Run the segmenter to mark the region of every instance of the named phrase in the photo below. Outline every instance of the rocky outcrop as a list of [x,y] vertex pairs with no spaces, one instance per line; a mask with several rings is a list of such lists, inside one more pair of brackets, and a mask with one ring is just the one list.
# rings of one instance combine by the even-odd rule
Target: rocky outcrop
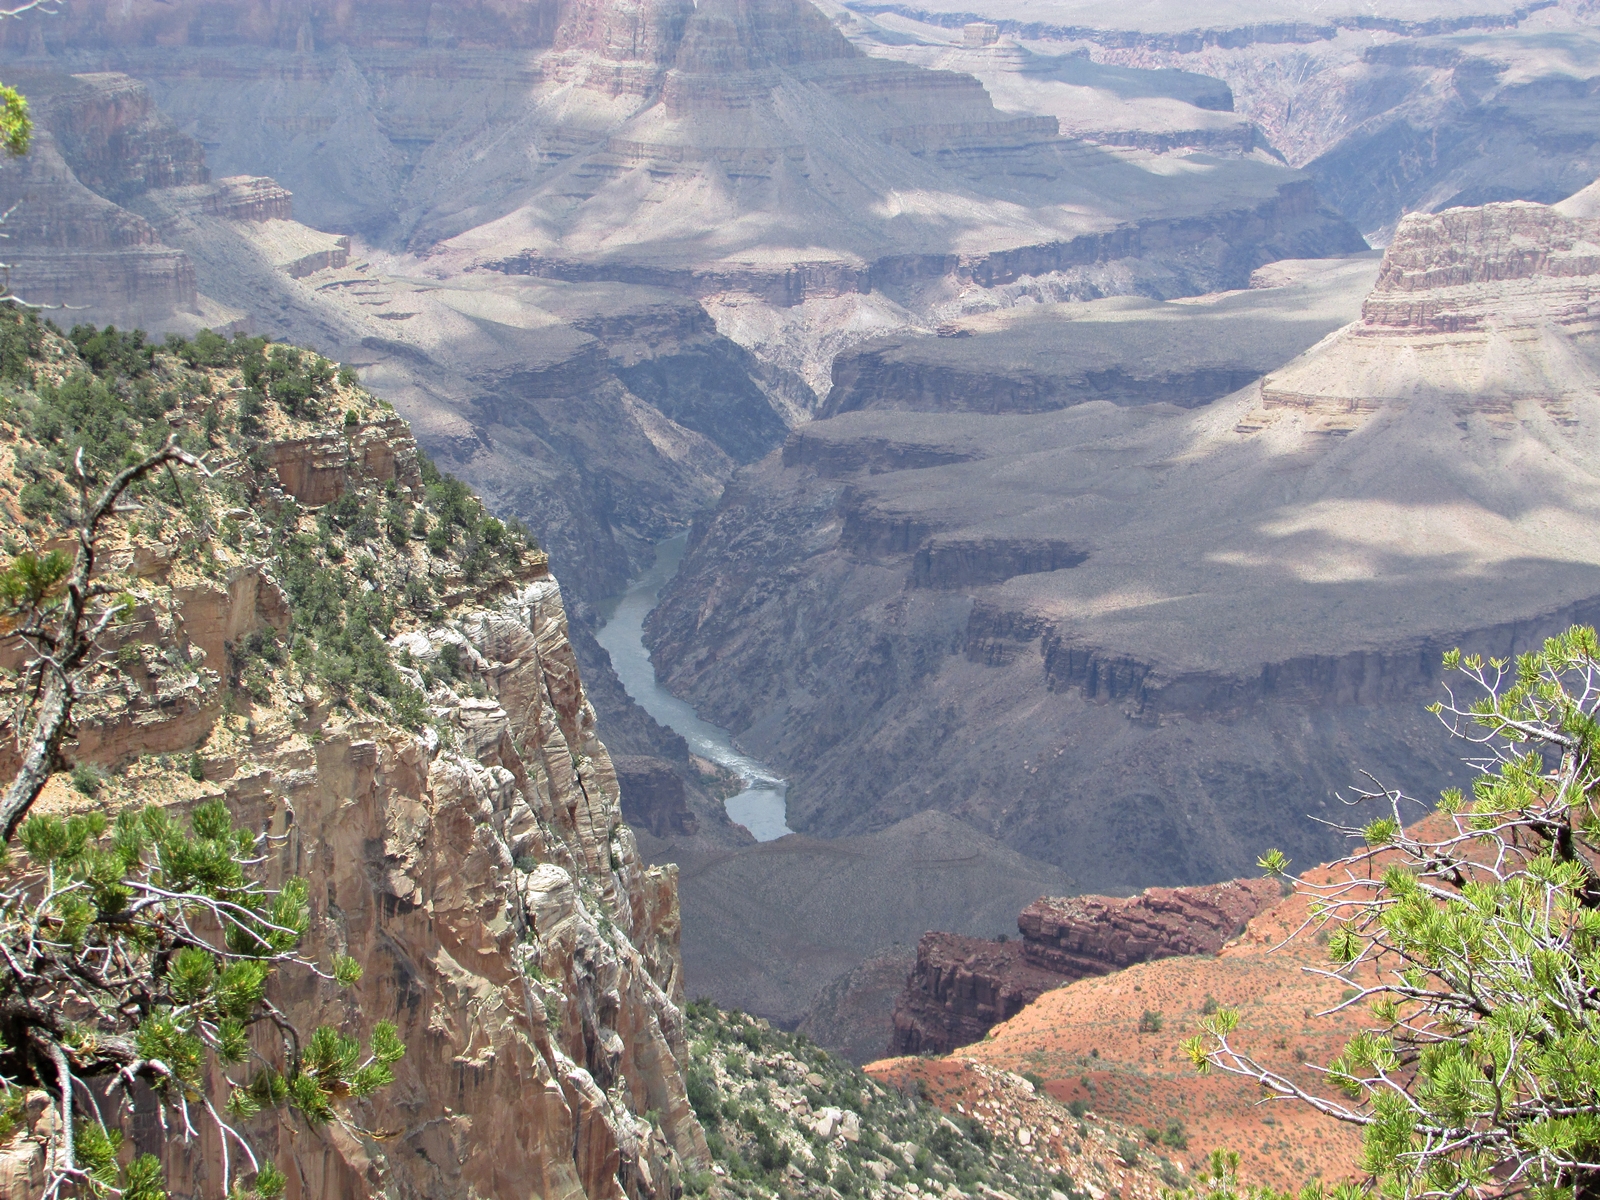
[[51,131],[62,154],[80,182],[100,196],[119,204],[152,189],[205,183],[209,177],[202,146],[181,132],[157,106],[145,84],[122,73],[106,72],[66,76],[39,74],[25,70],[11,77],[27,95],[36,120]]
[[1028,962],[1022,942],[986,940],[930,931],[918,943],[914,966],[895,1005],[888,1049],[890,1055],[942,1054],[979,1040],[995,1024],[1011,1017],[1044,992],[1066,981],[1063,975]]
[[86,188],[71,171],[52,133],[38,132],[29,156],[0,168],[0,210],[13,209],[5,224],[11,289],[30,303],[78,308],[81,320],[118,319],[126,325],[153,324],[178,312],[197,308],[195,271],[186,253],[163,244],[149,223]]
[[[1345,434],[1367,421],[1387,400],[1431,398],[1447,403],[1461,413],[1508,421],[1519,404],[1536,404],[1557,422],[1570,427],[1589,390],[1593,370],[1583,349],[1600,328],[1592,297],[1600,280],[1600,218],[1545,205],[1509,203],[1409,216],[1399,224],[1374,289],[1362,305],[1361,320],[1342,331],[1316,354],[1300,358],[1263,379],[1260,408],[1241,426],[1252,432],[1269,424],[1275,410],[1297,410],[1313,416],[1328,432]],[[1403,354],[1413,365],[1396,373],[1391,364]]]
[[916,963],[896,1004],[889,1048],[891,1055],[942,1054],[980,1040],[991,1027],[1010,1018],[1046,991],[1083,977],[1108,974],[1138,962],[1193,955],[1214,955],[1254,917],[1279,899],[1282,891],[1274,880],[1252,879],[1194,888],[1152,888],[1126,900],[1092,895],[1067,898],[1042,897],[1024,908],[1018,918],[1021,940],[991,941],[931,932],[918,943]]
[[932,537],[917,550],[912,562],[911,587],[961,589],[1001,582],[1019,575],[1050,572],[1077,566],[1087,559],[1088,553],[1068,542],[1054,539],[952,539]]
[[1121,899],[1093,896],[1065,898],[1042,897],[1023,910],[1018,921],[1028,962],[1060,973],[1066,980],[1107,973],[1135,963],[1167,957],[1218,953],[1223,944],[1240,933],[1247,922],[1281,897],[1281,889],[1275,879],[1240,879],[1206,887],[1152,888],[1134,897]]

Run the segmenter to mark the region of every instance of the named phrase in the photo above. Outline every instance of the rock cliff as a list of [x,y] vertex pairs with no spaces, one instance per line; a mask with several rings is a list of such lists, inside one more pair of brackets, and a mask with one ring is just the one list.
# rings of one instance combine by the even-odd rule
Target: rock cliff
[[[407,425],[361,388],[308,374],[312,399],[290,406],[238,385],[238,371],[260,342],[183,345],[155,354],[124,338],[98,383],[97,438],[128,438],[139,431],[126,399],[160,393],[164,423],[209,449],[217,474],[187,483],[181,510],[150,489],[109,539],[109,577],[134,597],[133,615],[110,636],[68,757],[102,772],[94,804],[226,802],[243,824],[278,835],[267,870],[273,884],[293,875],[308,881],[313,918],[305,950],[319,961],[347,952],[365,965],[363,980],[349,991],[287,972],[274,985],[273,1000],[303,1028],[325,1022],[364,1036],[376,1020],[394,1020],[408,1049],[393,1085],[364,1105],[362,1127],[393,1132],[380,1141],[335,1125],[320,1130],[265,1123],[257,1132],[298,1195],[664,1197],[679,1195],[684,1171],[708,1165],[705,1140],[684,1095],[685,1031],[675,868],[645,866],[619,807],[619,782],[579,676],[559,588],[546,562],[420,455]],[[88,370],[73,344],[3,312],[1,333],[35,357],[4,417],[0,504],[17,540],[49,538],[59,472],[81,430],[65,415],[41,443],[58,381]],[[215,1146],[187,1146],[135,1121],[134,1144],[165,1157],[176,1196],[210,1194]],[[41,803],[69,809],[91,802],[54,781]],[[43,1148],[24,1134],[11,1153],[23,1166]],[[292,370],[312,370],[316,356],[295,352]]]
[[[1312,819],[1363,769],[1424,795],[1465,776],[1425,734],[1442,652],[1456,643],[1503,655],[1600,611],[1600,568],[1587,535],[1595,492],[1592,217],[1511,203],[1407,219],[1365,301],[1348,300],[1347,326],[1240,392],[1198,407],[1080,403],[1049,412],[917,411],[896,391],[793,433],[788,448],[734,477],[717,512],[698,525],[682,570],[646,629],[665,682],[790,775],[789,825],[809,835],[859,834],[934,807],[1068,871],[1086,891],[1201,883],[1249,871],[1253,847],[1276,842],[1301,861],[1319,861],[1336,848]],[[930,587],[933,561],[949,561],[952,587]]]
[[964,1099],[973,1072],[1024,1072],[1043,1094],[1092,1120],[1113,1120],[1142,1130],[1144,1143],[1125,1162],[1159,1151],[1185,1167],[1203,1169],[1213,1147],[1224,1146],[1241,1153],[1241,1175],[1283,1188],[1309,1177],[1345,1178],[1360,1153],[1359,1132],[1301,1105],[1277,1106],[1263,1122],[1259,1086],[1217,1071],[1199,1076],[1187,1062],[1178,1043],[1223,1004],[1241,1010],[1243,1018],[1237,1037],[1248,1041],[1253,1056],[1289,1077],[1315,1087],[1321,1065],[1339,1054],[1364,1017],[1348,1008],[1334,1013],[1345,985],[1318,974],[1327,954],[1314,937],[1288,938],[1308,918],[1305,899],[1281,895],[1276,884],[1256,879],[1249,886],[1266,888],[1254,916],[1205,954],[1166,957],[1071,981],[1048,991],[980,1039],[945,1058],[902,1058],[869,1065],[869,1075],[934,1094],[948,1110]]
[[1281,897],[1276,883],[1255,878],[1196,888],[1152,888],[1127,900],[1096,896],[1064,898],[1042,897],[1023,909],[1017,921],[1021,940],[998,942],[930,931],[918,942],[916,962],[895,1008],[889,1048],[890,1055],[943,1054],[981,1039],[993,1025],[1011,1018],[1046,991],[1083,977],[1108,974],[1138,962],[1193,955],[1214,955],[1256,915]]
[[[1013,0],[899,3],[853,0],[844,6],[854,40],[870,53],[917,61],[963,62],[1015,110],[1060,112],[1063,124],[1097,140],[1199,145],[1227,154],[1261,144],[1315,176],[1325,198],[1379,244],[1386,243],[1404,213],[1519,199],[1551,203],[1584,186],[1600,168],[1592,127],[1595,107],[1595,12],[1581,0],[1492,0],[1448,5],[1407,1],[1326,5],[1288,21],[1281,6],[1248,3],[1202,14],[1176,2],[1128,8],[1099,3],[1018,4]],[[1208,76],[1227,85],[1226,113],[1201,113],[1163,98],[1184,96],[1182,75]],[[1171,88],[1130,88],[1113,73],[1131,67],[1166,72]],[[1000,44],[959,49],[965,22],[991,22]]]
[[[866,55],[806,0],[547,5],[475,8],[447,21],[434,6],[374,5],[265,12],[243,2],[191,7],[95,0],[39,37],[0,31],[26,63],[40,50],[75,69],[122,70],[148,82],[179,126],[205,144],[216,173],[273,176],[295,192],[310,223],[427,258],[431,277],[486,267],[553,280],[669,287],[707,300],[720,325],[770,365],[803,374],[814,388],[826,374],[813,335],[850,340],[882,320],[901,327],[926,321],[932,308],[982,306],[1034,276],[1064,295],[1179,294],[1238,283],[1265,260],[1357,248],[1356,232],[1322,206],[1307,181],[1253,146],[1249,127],[1224,113],[1225,91],[1192,76],[1112,68],[1090,74],[1142,104],[1094,146],[1052,112],[996,102],[974,74]],[[1221,155],[1169,173],[1159,155],[1199,148]],[[1071,62],[1029,63],[1068,91],[1079,85]],[[1189,115],[1223,125],[1194,140],[1167,135]],[[499,20],[504,37],[483,36]]]
[[1030,964],[1021,942],[978,939],[930,931],[918,943],[914,966],[895,1005],[888,1047],[889,1056],[945,1053],[981,1039],[992,1025],[1011,1017],[1042,994],[1066,981],[1062,974]]

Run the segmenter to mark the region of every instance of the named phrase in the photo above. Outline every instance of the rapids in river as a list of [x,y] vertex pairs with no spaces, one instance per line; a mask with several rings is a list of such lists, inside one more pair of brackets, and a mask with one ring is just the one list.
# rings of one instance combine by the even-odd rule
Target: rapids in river
[[727,732],[700,719],[691,706],[659,686],[641,635],[644,620],[656,603],[661,589],[675,574],[686,547],[687,533],[658,544],[655,565],[632,582],[625,592],[596,606],[604,622],[596,638],[610,655],[615,670],[626,690],[654,719],[683,736],[691,752],[729,769],[741,779],[744,789],[724,802],[730,819],[748,828],[758,841],[770,841],[792,832],[786,824],[786,781],[765,764],[738,751]]

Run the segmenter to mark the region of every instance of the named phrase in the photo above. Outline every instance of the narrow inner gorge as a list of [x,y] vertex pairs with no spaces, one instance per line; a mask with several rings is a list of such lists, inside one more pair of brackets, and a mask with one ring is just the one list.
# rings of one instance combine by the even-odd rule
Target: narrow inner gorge
[[692,752],[735,772],[745,786],[724,804],[730,818],[748,829],[758,841],[771,841],[793,832],[786,824],[786,781],[765,764],[740,752],[727,732],[700,719],[691,706],[659,685],[642,637],[644,620],[657,602],[660,591],[675,575],[687,545],[687,533],[658,544],[655,565],[634,580],[624,592],[596,606],[603,622],[595,637],[611,656],[615,672],[628,692],[650,715],[685,738]]

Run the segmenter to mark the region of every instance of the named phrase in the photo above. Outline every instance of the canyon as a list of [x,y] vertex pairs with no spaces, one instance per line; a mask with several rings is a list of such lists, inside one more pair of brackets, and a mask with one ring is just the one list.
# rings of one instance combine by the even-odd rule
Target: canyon
[[[1267,146],[1314,177],[1322,194],[1378,246],[1387,242],[1404,213],[1519,199],[1552,203],[1585,186],[1600,169],[1594,136],[1596,52],[1592,5],[1580,0],[1491,0],[1463,5],[1398,0],[1373,4],[1234,3],[1208,6],[1202,15],[1181,4],[1110,5],[1094,0],[1065,0],[1019,5],[1007,0],[846,0],[853,36],[872,52],[920,61],[931,55],[972,72],[1018,107],[1047,107],[1098,144]],[[1117,72],[1139,67],[1165,76],[1171,93],[1192,94],[1194,77],[1210,78],[1213,114],[1201,119],[1160,102],[1162,89],[1132,84]],[[996,39],[987,45],[961,46],[963,26],[976,21],[991,25]]]
[[[1122,963],[1109,949],[1070,963],[1042,955],[1039,938],[995,942],[1038,897],[1105,893],[1096,919],[1116,929],[1127,893],[1239,876],[1267,843],[1314,862],[1333,848],[1315,822],[1363,767],[1422,794],[1466,777],[1422,712],[1450,644],[1507,652],[1596,611],[1593,286],[1600,258],[1592,192],[1547,208],[1595,179],[1593,11],[1581,1],[1212,6],[1203,16],[1171,4],[709,0],[288,3],[75,0],[50,20],[0,22],[0,73],[35,101],[35,154],[0,168],[13,286],[76,320],[183,333],[246,330],[317,347],[397,408],[423,447],[501,514],[526,520],[563,581],[561,637],[605,736],[616,796],[642,870],[677,868],[682,974],[690,987],[864,1057],[968,1043],[1048,983]],[[685,532],[690,550],[646,630],[662,682],[789,780],[787,837],[758,844],[722,804],[733,782],[627,695],[596,635],[604,604]],[[909,972],[918,996],[890,1013]]]
[[[631,703],[591,632],[597,605],[652,559],[652,546],[712,507],[735,472],[762,459],[822,408],[836,356],[874,338],[912,336],[1037,305],[1122,296],[1130,306],[1245,286],[1264,264],[1365,251],[1356,229],[1323,205],[1312,182],[1257,145],[1214,82],[1173,72],[1109,68],[1141,122],[1223,130],[1209,141],[1136,139],[1100,146],[1059,106],[1024,110],[959,67],[871,54],[841,16],[795,0],[704,4],[364,5],[341,7],[79,2],[49,20],[0,24],[4,71],[39,99],[40,155],[64,197],[47,208],[76,244],[111,242],[122,264],[91,282],[52,248],[19,235],[15,286],[96,320],[182,331],[244,328],[314,346],[351,367],[410,420],[421,443],[500,511],[526,519],[560,571],[574,618],[569,636],[626,775],[648,860],[684,865],[691,973],[718,997],[793,1023],[840,973],[937,925],[976,935],[1006,927],[1022,903],[1083,884],[961,820],[922,819],[774,860],[732,824],[682,738]],[[1344,319],[1327,309],[1268,334],[1259,349],[1110,384],[1130,393],[1180,385],[1199,403],[1291,356]],[[794,884],[735,918],[749,875],[778,862]],[[958,889],[928,885],[909,908],[886,902],[931,868]],[[19,218],[47,196],[19,170],[9,182]],[[1360,261],[1337,267],[1325,295],[1354,297]],[[826,915],[847,895],[871,917],[844,929]],[[814,963],[794,957],[822,926],[832,931]],[[1048,346],[1054,332],[1020,321],[1021,336]],[[1096,318],[1115,324],[1117,302],[1100,299]],[[948,583],[943,557],[929,577]]]
[[[1268,844],[1303,862],[1330,858],[1339,841],[1316,822],[1365,771],[1424,797],[1467,777],[1423,709],[1438,687],[1440,654],[1455,644],[1503,655],[1594,614],[1600,581],[1585,531],[1592,523],[1595,229],[1586,192],[1561,209],[1517,202],[1405,218],[1354,321],[1243,389],[1192,409],[1124,393],[1060,407],[999,378],[993,391],[932,385],[947,345],[974,344],[973,362],[1006,360],[981,342],[1016,338],[1011,321],[840,359],[840,413],[791,432],[784,448],[735,476],[716,512],[697,525],[683,566],[646,627],[663,679],[791,776],[790,823],[810,836],[861,837],[926,811],[949,814],[1027,855],[1060,865],[1081,890],[1113,893],[1239,876]],[[1159,314],[1117,313],[1131,346],[1208,306],[1169,302]],[[1106,335],[1087,317],[1056,326],[1089,341]]]
[[[1100,148],[1063,132],[1056,116],[1000,110],[973,76],[870,56],[802,0],[694,5],[658,0],[628,8],[626,37],[599,3],[500,6],[360,5],[339,9],[77,2],[53,19],[0,26],[5,66],[25,88],[96,96],[42,110],[41,123],[77,178],[74,242],[111,238],[150,280],[137,304],[99,295],[88,316],[184,329],[245,314],[255,330],[313,345],[359,368],[415,422],[422,440],[497,505],[532,522],[584,610],[650,561],[650,544],[683,529],[739,466],[759,458],[815,410],[834,353],[869,334],[913,327],[1032,296],[1178,295],[1240,285],[1264,261],[1360,249],[1356,231],[1322,206],[1308,180],[1262,152],[1186,160],[1135,147]],[[293,211],[252,211],[201,195],[210,176],[270,180],[292,195]],[[72,268],[29,260],[15,280],[56,301]],[[110,152],[159,158],[140,136],[188,171],[101,170]],[[84,277],[71,303],[86,304],[108,285]]]

